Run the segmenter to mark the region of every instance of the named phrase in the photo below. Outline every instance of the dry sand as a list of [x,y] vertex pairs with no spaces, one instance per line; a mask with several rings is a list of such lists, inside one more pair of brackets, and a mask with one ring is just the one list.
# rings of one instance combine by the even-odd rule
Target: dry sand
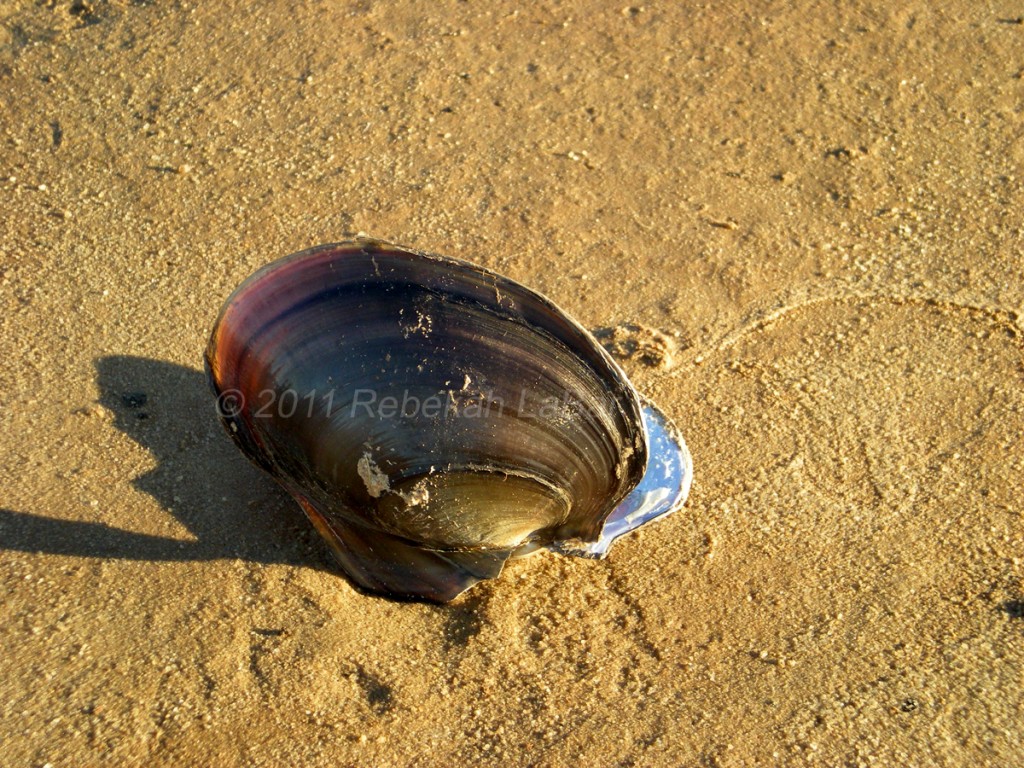
[[[517,10],[513,4],[409,2],[216,2],[9,0],[0,5],[0,313],[2,489],[0,520],[0,765],[158,765],[1018,765],[1024,762],[1024,605],[1022,279],[1024,32],[1019,1],[902,2],[552,3]],[[219,427],[200,368],[205,340],[223,298],[256,267],[289,252],[358,232],[483,263],[548,294],[590,328],[617,328],[678,346],[671,360],[640,354],[622,360],[632,379],[682,426],[696,459],[696,483],[686,509],[619,543],[605,562],[570,560],[546,553],[514,564],[449,607],[395,603],[354,592],[290,499],[245,461]]]

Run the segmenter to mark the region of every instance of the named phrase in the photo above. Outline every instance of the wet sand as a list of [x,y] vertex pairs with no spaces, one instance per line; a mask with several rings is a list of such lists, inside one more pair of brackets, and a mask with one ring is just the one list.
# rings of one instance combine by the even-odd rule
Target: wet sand
[[[1024,601],[1022,285],[1024,23],[1014,2],[888,3],[556,3],[534,8],[468,3],[193,3],[13,0],[0,7],[0,394],[0,586],[0,763],[40,766],[125,765],[1012,765],[1024,762]],[[221,302],[255,268],[295,250],[361,233],[481,263],[547,294],[588,327],[602,329],[632,380],[680,425],[694,455],[696,480],[686,508],[618,543],[604,562],[535,555],[445,607],[390,602],[355,592],[294,504],[242,457],[218,426],[200,355]]]

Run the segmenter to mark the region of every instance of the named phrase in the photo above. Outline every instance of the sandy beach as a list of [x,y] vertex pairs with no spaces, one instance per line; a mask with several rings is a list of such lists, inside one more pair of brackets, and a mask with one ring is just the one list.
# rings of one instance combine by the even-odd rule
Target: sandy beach
[[[1024,19],[1019,1],[668,3],[273,2],[128,0],[9,0],[0,6],[0,451],[0,764],[13,766],[170,765],[257,766],[1010,766],[1024,764],[1024,364],[1024,253]],[[695,485],[684,508],[617,543],[607,560],[568,559],[546,552],[518,561],[447,606],[394,602],[355,591],[294,502],[240,454],[219,424],[201,355],[222,302],[256,268],[293,251],[362,234],[482,264],[542,292],[605,340],[632,381],[679,425],[695,458]]]

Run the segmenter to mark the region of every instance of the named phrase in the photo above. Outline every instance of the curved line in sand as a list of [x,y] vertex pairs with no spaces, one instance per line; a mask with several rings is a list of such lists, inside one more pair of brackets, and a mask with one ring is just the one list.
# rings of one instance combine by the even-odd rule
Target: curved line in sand
[[841,295],[829,294],[815,296],[809,291],[805,291],[803,296],[799,298],[800,289],[794,289],[786,295],[769,300],[764,306],[749,310],[738,328],[726,332],[710,345],[710,352],[719,352],[730,348],[746,336],[764,329],[793,312],[816,305],[830,303],[835,304],[862,301],[902,306],[932,307],[953,312],[965,312],[976,315],[981,315],[1000,328],[1010,331],[1016,346],[1023,351],[1022,336],[1024,332],[1020,316],[1017,312],[996,307],[962,302],[925,295],[911,294],[891,294],[872,292],[848,292]]

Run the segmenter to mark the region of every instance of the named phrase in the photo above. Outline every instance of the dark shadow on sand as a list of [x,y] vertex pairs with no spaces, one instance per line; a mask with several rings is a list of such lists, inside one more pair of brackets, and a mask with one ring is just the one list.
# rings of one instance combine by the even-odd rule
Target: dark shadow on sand
[[[160,361],[131,356],[109,356],[96,361],[99,403],[115,414],[115,426],[154,455],[158,465],[132,482],[134,486],[150,495],[191,533],[193,541],[149,535],[94,522],[76,522],[0,508],[0,550],[69,555],[95,558],[156,561],[197,561],[239,559],[266,564],[283,563],[338,571],[325,545],[319,540],[295,503],[271,480],[247,462],[221,428],[204,372]],[[151,527],[140,521],[139,528]]]

